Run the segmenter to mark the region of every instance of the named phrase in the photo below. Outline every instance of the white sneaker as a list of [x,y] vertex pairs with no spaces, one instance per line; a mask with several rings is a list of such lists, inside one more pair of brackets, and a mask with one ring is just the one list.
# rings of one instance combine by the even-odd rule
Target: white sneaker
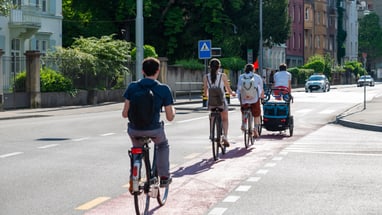
[[222,138],[223,144],[224,146],[229,147],[230,145],[226,137],[223,135]]

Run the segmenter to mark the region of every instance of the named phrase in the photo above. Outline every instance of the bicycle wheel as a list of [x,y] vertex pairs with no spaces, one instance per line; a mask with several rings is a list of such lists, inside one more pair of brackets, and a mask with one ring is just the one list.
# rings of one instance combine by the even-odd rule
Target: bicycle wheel
[[217,116],[216,115],[213,119],[211,126],[211,133],[210,137],[212,145],[212,151],[213,157],[215,161],[218,160],[218,153],[219,149],[221,132],[219,128],[220,127],[218,121],[219,121]]
[[165,204],[168,196],[169,190],[169,185],[165,187],[159,187],[157,199],[159,205],[162,206]]
[[244,132],[244,140],[245,148],[248,148],[249,146],[249,138],[250,134],[249,130],[250,132],[248,125],[249,127],[249,119],[247,111],[244,115],[244,119],[247,124],[245,129]]
[[[149,192],[150,188],[149,180],[150,176],[150,171],[149,162],[148,162],[144,160],[148,160],[143,155],[140,161],[140,167],[138,168],[135,167],[135,163],[133,168],[137,168],[132,170],[134,176],[134,174],[138,174],[137,189],[134,189],[133,193],[134,197],[134,202],[136,214],[138,215],[147,213],[149,208],[150,200]],[[135,183],[133,180],[133,184]],[[136,159],[135,162],[137,162]],[[134,172],[137,171],[137,173]]]
[[[219,116],[218,122],[220,126],[219,127],[219,133],[218,137],[222,137],[223,134],[226,138],[228,136],[224,133],[222,121],[220,117]],[[226,152],[226,146],[225,144],[221,144],[223,143],[221,138],[219,138],[218,146],[220,147],[222,155],[223,153],[223,156]],[[217,153],[219,152],[218,150]]]
[[249,133],[248,136],[248,142],[247,140],[248,144],[246,145],[249,145],[249,142],[252,146],[254,144],[253,131],[254,133],[253,128],[253,122],[254,120],[251,113],[249,112],[247,117],[248,117],[247,123],[248,123],[247,127],[249,132],[247,133]]

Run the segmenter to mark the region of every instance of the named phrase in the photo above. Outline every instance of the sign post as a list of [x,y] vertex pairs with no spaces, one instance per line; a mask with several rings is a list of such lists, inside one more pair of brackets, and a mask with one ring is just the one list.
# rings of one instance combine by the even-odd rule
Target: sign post
[[[212,47],[211,40],[199,40],[198,43],[198,55],[199,59],[204,59],[205,67],[205,74],[209,73],[208,72],[208,68],[207,63],[208,59],[210,59],[212,55]],[[203,96],[205,95],[205,92],[203,92],[202,105],[204,107],[208,106],[207,105],[207,97]]]
[[364,69],[364,85],[363,83],[364,87],[364,109],[366,109],[366,65],[367,53],[365,52],[362,53],[364,64],[363,63]]

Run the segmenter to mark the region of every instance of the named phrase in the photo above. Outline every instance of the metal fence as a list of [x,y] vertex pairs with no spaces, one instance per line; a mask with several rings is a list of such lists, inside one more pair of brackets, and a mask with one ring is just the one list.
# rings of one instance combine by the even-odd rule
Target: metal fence
[[[2,57],[3,85],[3,93],[11,93],[15,92],[15,84],[17,75],[22,72],[26,71],[26,57],[24,56],[20,57],[4,56]],[[63,74],[69,74],[65,71],[61,71],[62,69],[67,70],[73,68],[61,68],[58,66],[58,62],[66,59],[58,59],[50,58],[42,56],[40,59],[40,64],[41,68],[46,67]],[[126,63],[126,66],[130,72],[125,74],[124,75],[124,85],[126,86],[134,79],[135,73],[135,63]],[[87,83],[91,82],[89,76],[85,76],[80,79],[75,79],[78,77],[69,77],[74,83],[76,87],[83,89],[87,89]],[[18,86],[18,88],[25,89],[25,86]],[[76,66],[72,64],[73,67]]]
[[[15,92],[15,85],[16,77],[20,72],[25,71],[26,71],[26,57],[15,57],[3,56],[2,59],[2,63],[3,69],[2,67],[3,75],[3,92],[6,93],[10,93]],[[25,89],[25,85],[24,88],[22,89]]]

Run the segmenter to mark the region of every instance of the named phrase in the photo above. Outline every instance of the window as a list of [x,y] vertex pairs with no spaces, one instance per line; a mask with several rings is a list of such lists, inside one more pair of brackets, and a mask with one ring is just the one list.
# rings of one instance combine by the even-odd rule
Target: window
[[12,2],[13,4],[18,6],[19,8],[21,5],[21,0],[13,0]]
[[306,8],[305,11],[305,20],[309,20],[309,8]]
[[47,0],[42,0],[42,4],[41,7],[43,12],[47,12]]
[[317,12],[316,23],[316,24],[320,24],[320,20],[321,16],[320,17],[320,12]]
[[36,50],[40,51],[42,53],[46,53],[48,45],[48,41],[46,40],[36,40],[35,49]]

